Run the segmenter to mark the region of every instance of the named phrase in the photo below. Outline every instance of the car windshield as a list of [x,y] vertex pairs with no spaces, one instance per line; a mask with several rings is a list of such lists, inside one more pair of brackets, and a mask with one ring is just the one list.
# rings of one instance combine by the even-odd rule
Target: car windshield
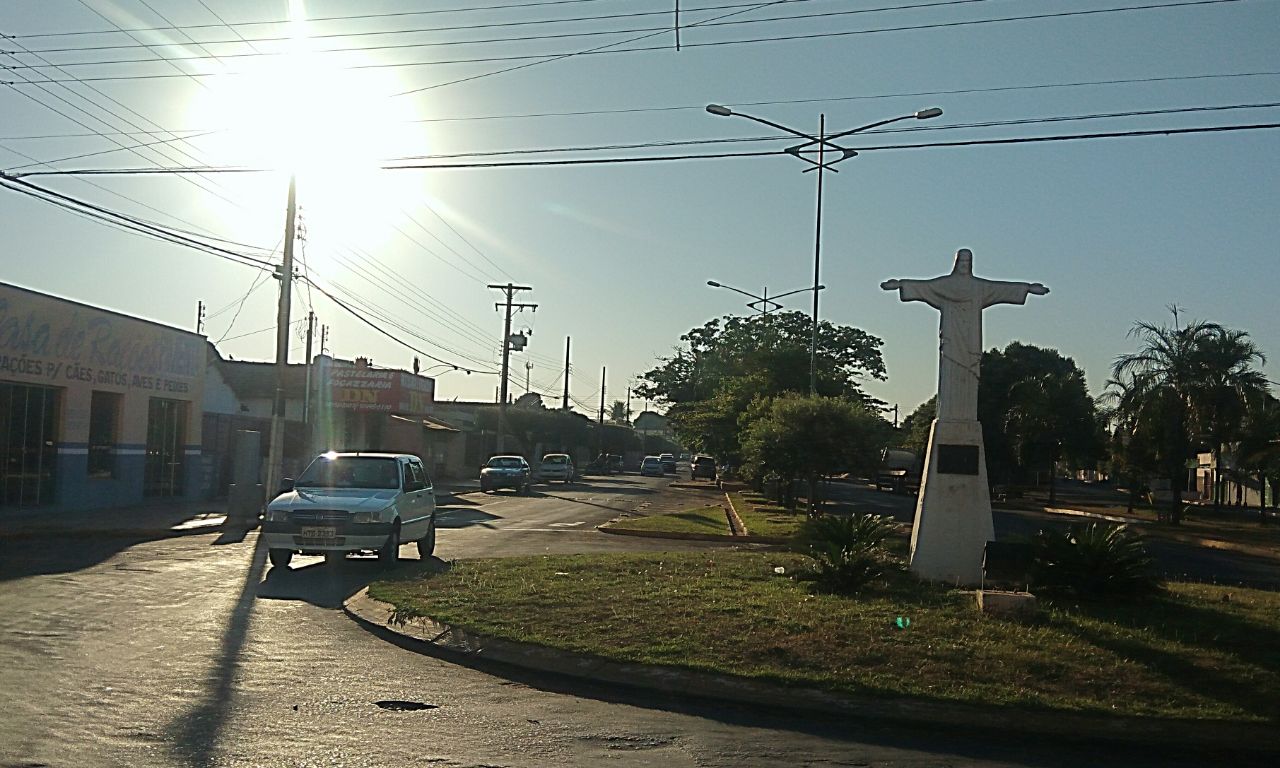
[[521,468],[521,460],[517,457],[511,457],[502,456],[491,458],[486,466],[492,468],[515,469]]
[[346,456],[330,457],[321,456],[312,462],[295,483],[295,487],[312,488],[339,488],[394,489],[399,488],[400,478],[398,463],[394,458],[382,457],[350,457]]
[[556,454],[544,456],[542,463],[545,464],[564,464],[568,461],[568,457],[566,455]]

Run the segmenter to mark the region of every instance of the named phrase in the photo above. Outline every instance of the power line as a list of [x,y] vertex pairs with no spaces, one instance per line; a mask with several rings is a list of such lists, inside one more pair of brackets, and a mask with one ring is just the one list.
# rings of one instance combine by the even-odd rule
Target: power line
[[[475,12],[495,10],[509,10],[536,7],[605,2],[610,0],[541,0],[532,2],[434,9],[417,11],[372,13],[309,18],[308,23],[384,18]],[[130,32],[161,32],[182,29],[191,30],[225,26],[242,27],[285,24],[290,19],[274,19],[270,20],[238,21],[229,23],[171,26],[136,27],[127,29],[67,31],[44,33],[31,33],[16,35],[0,35],[4,39],[54,38],[58,37],[100,35]]]
[[497,374],[497,371],[477,369],[460,366],[419,349],[395,336],[371,321],[363,315],[335,296],[319,284],[309,280],[314,287],[338,306],[381,334],[409,349],[421,355],[438,363],[453,366],[460,370],[471,373]]
[[162,227],[34,184],[25,180],[0,172],[0,183],[14,191],[49,202],[68,210],[136,232],[149,235],[175,244],[184,245],[233,262],[262,269],[275,269],[271,262],[216,246],[166,229]]
[[[322,48],[307,51],[314,55],[499,44],[521,42],[535,42],[638,33],[668,33],[672,28],[668,23],[657,27],[623,28],[462,40],[438,40]],[[189,41],[204,51],[206,55],[188,56],[156,56],[148,58],[102,59],[60,63],[65,67],[99,66],[167,62],[188,62],[229,59],[286,57],[292,55],[291,51],[261,52],[235,52],[216,55],[208,51],[207,45],[249,43],[246,39],[196,42],[187,36]],[[689,26],[716,27],[720,26],[804,21],[814,19],[990,2],[992,0],[944,0],[939,2],[878,7],[727,21],[710,20]],[[663,11],[540,21],[511,22],[494,24],[322,35],[308,35],[308,40],[381,35],[409,35],[484,28],[659,15],[669,17],[670,11]],[[30,50],[34,53],[67,53],[144,48],[151,52],[154,46],[144,43],[129,45],[97,46]],[[291,37],[261,38],[255,42],[287,42]],[[17,65],[11,69],[42,69],[42,65]],[[751,10],[762,7],[760,2],[744,6]],[[685,13],[693,13],[703,9],[689,9]],[[1220,0],[1224,2],[1236,2],[1240,0]]]
[[[697,42],[683,42],[683,48],[714,47],[808,40],[894,32],[914,31],[1027,21],[1215,5],[1244,2],[1244,0],[1184,0],[1180,2],[1168,2],[1110,8],[1076,10],[972,20],[933,23],[864,29]],[[617,47],[667,33],[672,30],[664,28],[641,36],[584,50],[535,54],[477,57],[426,61],[357,64],[339,68],[345,71],[375,69],[521,61],[525,63],[510,67],[403,91],[392,95],[402,96],[514,71],[577,56],[664,51],[670,46]],[[205,77],[250,74],[242,71],[223,71],[206,73],[111,75],[78,78],[78,82],[168,79],[178,77],[196,79]],[[755,10],[789,0],[775,0],[733,13],[685,25],[685,29],[712,24],[728,16]],[[48,78],[39,80],[29,80],[16,84],[32,84],[70,82],[59,78]]]
[[[934,96],[957,95],[1101,86],[1280,76],[1280,71],[1254,71],[1250,72],[1220,73],[1046,83],[937,90],[749,101],[726,100],[726,106],[740,107],[773,106]],[[402,122],[406,124],[509,120],[688,111],[703,112],[705,104],[666,106],[481,115],[426,118]],[[192,128],[173,131],[100,131],[84,133],[35,134],[0,136],[0,141],[19,141],[120,136],[153,136],[168,133],[186,133],[188,139],[225,130]],[[933,126],[929,129],[942,129],[948,126]]]
[[[308,41],[400,35],[428,34],[432,33],[581,23],[588,21],[602,21],[646,17],[671,17],[671,10],[602,14],[572,17],[558,17],[444,26],[331,33],[308,33]],[[226,26],[238,39],[206,40],[200,42],[204,45],[219,45],[288,42],[294,38],[286,35],[248,38],[238,34],[234,28],[241,24],[229,25],[225,23],[218,25],[191,25],[160,28],[150,31],[176,31]],[[32,48],[33,53],[68,53],[146,48],[145,43],[71,46],[57,48]],[[944,0],[940,2],[895,6],[886,10],[894,10],[986,2],[991,0]],[[686,9],[685,13],[692,13],[758,6],[757,2]],[[324,49],[318,52],[381,50],[386,49],[376,46],[346,49]],[[106,63],[130,63],[157,59],[137,59]],[[863,9],[844,13],[863,13],[882,9]],[[598,33],[603,34],[642,30],[618,30]],[[508,42],[510,38],[497,41],[461,41],[466,42]],[[785,0],[790,3],[809,2],[814,0]],[[807,18],[812,15],[798,15],[787,18]],[[282,20],[273,24],[287,24],[288,20]],[[316,19],[308,19],[306,23],[314,23]],[[545,39],[539,38],[516,38],[520,39]],[[555,35],[544,38],[554,39]]]
[[[786,154],[780,151],[727,152],[677,155],[656,155],[629,157],[582,158],[454,163],[407,164],[382,167],[388,171],[488,169],[534,167],[613,165],[772,156]],[[887,149],[918,149],[963,146],[1057,142],[1119,138],[1233,132],[1280,128],[1280,123],[1258,123],[1186,128],[1171,128],[997,139],[985,139],[862,147],[855,147],[860,152]],[[132,169],[76,169],[44,172],[40,171],[11,174],[10,178],[57,175],[91,176],[101,175],[139,176],[184,173],[264,173],[271,169],[217,168],[186,169],[182,168],[136,168]]]

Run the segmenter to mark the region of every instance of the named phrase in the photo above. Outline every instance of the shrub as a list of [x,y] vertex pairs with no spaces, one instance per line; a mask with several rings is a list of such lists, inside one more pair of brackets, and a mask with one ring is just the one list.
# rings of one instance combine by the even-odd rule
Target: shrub
[[819,588],[836,593],[853,593],[884,573],[888,558],[882,542],[894,531],[894,524],[886,518],[872,515],[854,516],[822,516],[807,519],[796,534],[796,548],[814,560],[815,570],[811,577]]
[[1093,523],[1082,528],[1074,527],[1066,531],[1040,531],[1033,540],[1033,558],[1030,577],[1032,589],[1050,595],[1056,594],[1083,599],[1096,599],[1147,594],[1159,588],[1159,582],[1154,572],[1154,560],[1146,553],[1141,537],[1131,531],[1125,525],[1113,526]]

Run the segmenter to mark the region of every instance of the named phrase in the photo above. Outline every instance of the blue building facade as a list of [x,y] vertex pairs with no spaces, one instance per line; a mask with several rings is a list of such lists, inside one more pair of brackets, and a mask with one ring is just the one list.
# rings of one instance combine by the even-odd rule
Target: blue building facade
[[9,510],[110,508],[147,502],[200,498],[202,397],[205,371],[205,339],[196,334],[0,282],[0,515]]

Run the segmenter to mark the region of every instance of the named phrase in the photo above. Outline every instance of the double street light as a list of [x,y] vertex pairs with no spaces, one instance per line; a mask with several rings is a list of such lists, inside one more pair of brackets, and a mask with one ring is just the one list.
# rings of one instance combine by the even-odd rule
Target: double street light
[[[817,395],[817,376],[816,355],[818,328],[818,310],[820,267],[823,184],[823,171],[839,172],[831,166],[858,155],[856,150],[838,145],[835,140],[846,136],[907,119],[930,119],[941,115],[943,110],[935,107],[896,117],[871,123],[830,135],[825,134],[825,114],[820,115],[819,133],[816,137],[772,121],[732,110],[728,107],[711,103],[705,110],[713,115],[725,117],[741,117],[807,140],[802,143],[786,148],[786,152],[810,164],[804,171],[820,170],[817,176],[817,191],[813,287],[804,290],[813,290],[812,324],[810,358],[810,395]],[[817,159],[809,158],[803,153],[817,150]],[[827,159],[827,150],[839,155],[833,159]]]
[[[775,300],[799,293],[815,290],[814,288],[810,287],[803,288],[772,296],[769,295],[767,285],[764,289],[763,296],[758,296],[747,291],[712,280],[708,280],[707,285],[716,288],[723,288],[744,295],[754,300],[745,306],[758,312],[762,315],[766,315],[783,307],[784,306]],[[826,286],[818,285],[816,290],[823,290]]]

